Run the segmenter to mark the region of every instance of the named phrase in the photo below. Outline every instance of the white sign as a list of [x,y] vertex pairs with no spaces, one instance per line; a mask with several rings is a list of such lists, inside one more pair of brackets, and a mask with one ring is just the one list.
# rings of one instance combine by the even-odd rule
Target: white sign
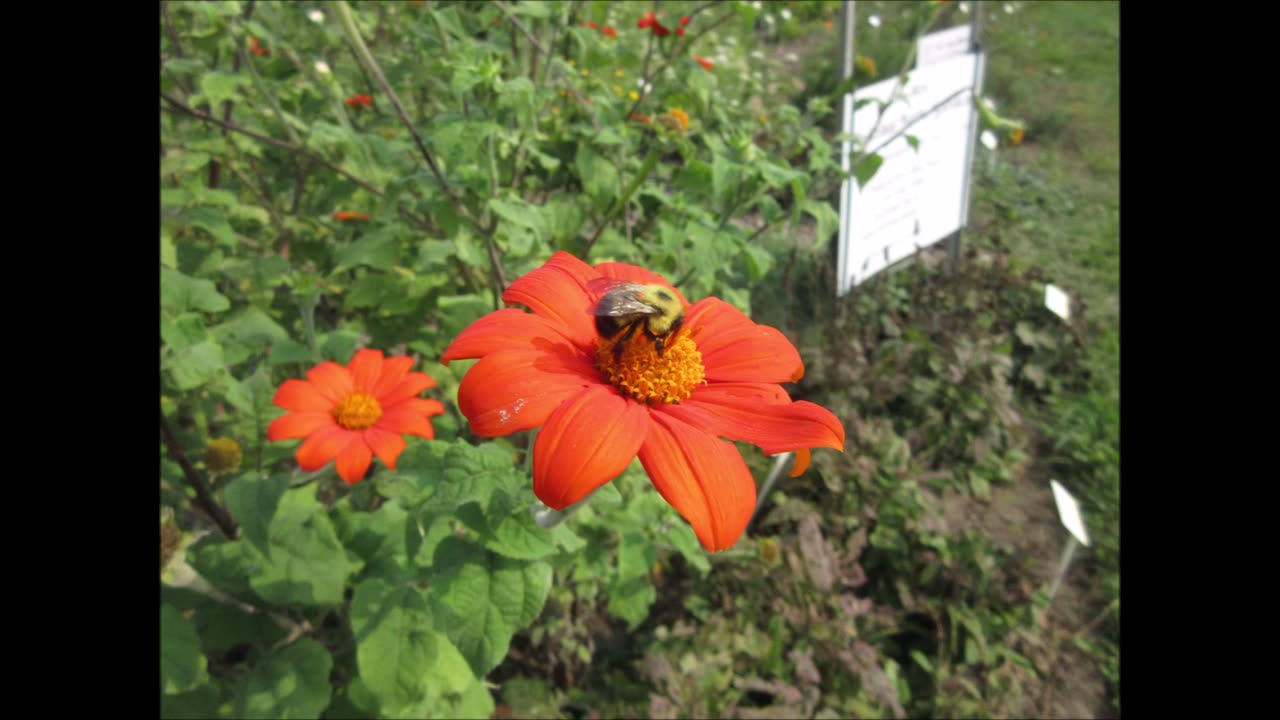
[[[896,77],[855,91],[845,97],[846,130],[851,127],[853,136],[865,141],[864,148],[882,156],[883,165],[862,189],[853,178],[842,183],[838,292],[842,295],[880,270],[959,230],[967,222],[969,170],[978,121],[972,98],[975,87],[979,87],[985,58],[982,54],[965,54],[912,71],[905,86]],[[871,101],[853,113],[852,106],[862,99],[886,101],[895,98],[880,116],[879,104]],[[918,139],[918,150],[906,141],[906,134]],[[842,167],[848,168],[849,157],[842,157]],[[904,134],[889,142],[884,141],[900,132]]]
[[1045,306],[1065,321],[1069,320],[1070,308],[1070,301],[1068,295],[1059,288],[1051,284],[1046,284],[1045,291]]
[[972,50],[972,25],[968,23],[920,37],[917,46],[917,69],[961,55],[968,53]]
[[1061,522],[1068,530],[1082,545],[1086,546],[1090,544],[1088,533],[1084,525],[1076,500],[1055,480],[1051,480],[1051,487]]

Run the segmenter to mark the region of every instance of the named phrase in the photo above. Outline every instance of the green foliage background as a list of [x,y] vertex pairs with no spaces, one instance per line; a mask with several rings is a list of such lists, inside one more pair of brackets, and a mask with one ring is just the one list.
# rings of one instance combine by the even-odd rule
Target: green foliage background
[[[1118,12],[1114,3],[986,4],[985,44],[992,53],[986,94],[1027,125],[1024,145],[979,152],[967,253],[952,274],[933,250],[833,304],[834,191],[839,187],[835,54],[839,2],[658,4],[667,28],[689,15],[686,34],[658,38],[635,23],[648,6],[599,2],[359,3],[350,7],[357,43],[334,5],[263,2],[161,2],[161,80],[161,699],[163,717],[443,717],[631,715],[982,716],[1047,714],[1057,685],[1092,683],[1088,713],[1119,713]],[[809,474],[779,483],[757,523],[734,550],[709,557],[636,465],[551,532],[532,522],[527,437],[474,443],[453,401],[469,362],[434,363],[455,333],[498,305],[499,288],[559,251],[641,265],[667,275],[690,299],[714,294],[787,333],[802,351],[808,375],[791,393],[831,408],[850,430],[845,455],[817,451]],[[393,472],[377,464],[362,484],[292,472],[295,443],[267,444],[274,388],[323,359],[346,363],[359,346],[417,355],[450,412],[434,419],[437,441],[412,441]],[[859,84],[896,73],[919,32],[967,20],[957,3],[858,3],[881,24],[858,23]],[[1096,543],[1051,609],[1043,592],[1062,537],[1036,535],[1051,476],[1081,497]],[[1043,310],[1043,283],[1064,285],[1077,301],[1069,325]],[[244,449],[239,467],[223,469],[201,455],[210,440],[228,437]],[[234,539],[212,522],[191,477],[208,482],[210,502],[234,521]],[[688,132],[671,132],[655,119],[676,107],[693,119]],[[747,447],[744,456],[762,479],[770,463]],[[1026,512],[1020,524],[996,521],[1004,507]],[[345,102],[359,93],[374,98],[367,108]],[[406,124],[376,74],[396,92]]]

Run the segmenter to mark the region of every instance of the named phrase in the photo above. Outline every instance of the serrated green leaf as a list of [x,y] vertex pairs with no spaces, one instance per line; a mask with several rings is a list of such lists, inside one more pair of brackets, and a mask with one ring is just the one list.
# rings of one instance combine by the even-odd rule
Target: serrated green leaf
[[213,337],[225,344],[228,340],[234,340],[256,349],[271,343],[281,342],[288,339],[288,333],[273,319],[260,309],[250,306],[233,318],[222,324],[210,329]]
[[249,542],[229,541],[214,535],[209,535],[192,545],[187,551],[187,561],[195,571],[213,586],[233,597],[243,601],[258,601],[249,583],[249,578],[257,574],[263,563],[263,556],[255,550]]
[[423,593],[410,585],[393,586],[377,578],[361,582],[355,590],[350,613],[352,629],[357,645],[357,662],[363,686],[377,701],[382,716],[394,716],[421,703],[425,699],[434,699],[443,694],[464,692],[476,679],[467,662],[448,638],[434,629],[432,615]]
[[245,539],[250,542],[265,555],[270,552],[270,526],[281,499],[289,486],[292,477],[287,473],[278,473],[269,477],[263,477],[255,471],[243,474],[231,481],[224,492],[229,511],[236,520]]
[[161,267],[161,308],[170,314],[175,315],[194,310],[209,312],[222,312],[230,307],[229,299],[217,292],[212,281],[188,276],[176,270]]
[[367,571],[385,577],[397,576],[407,568],[406,535],[409,513],[396,501],[390,501],[383,504],[374,512],[363,512],[347,511],[336,514],[335,523],[339,539],[347,549],[353,552],[365,562]]
[[273,604],[319,606],[341,604],[346,581],[361,566],[350,561],[344,548],[338,540],[331,521],[315,497],[315,486],[307,486],[284,493],[271,520],[268,536],[270,551],[260,572],[250,579],[250,585],[259,596]]
[[191,691],[201,684],[208,682],[207,661],[203,654],[198,634],[193,624],[183,619],[179,610],[165,603],[161,608],[161,683],[162,693],[172,695]]
[[547,224],[540,208],[517,198],[507,200],[493,198],[489,200],[489,208],[501,218],[517,226],[533,230],[539,239],[547,237]]
[[467,660],[477,676],[484,676],[501,662],[508,651],[511,637],[532,622],[540,614],[551,585],[551,567],[543,562],[525,562],[500,557],[460,538],[450,537],[441,542],[435,553],[431,600],[438,620]]
[[490,520],[491,529],[482,534],[484,545],[494,552],[509,558],[529,560],[545,558],[558,552],[552,531],[539,527],[528,509],[522,509],[495,522]]
[[333,663],[332,658],[321,643],[309,638],[302,638],[272,655],[248,671],[240,680],[234,704],[234,716],[245,718],[318,718],[329,704],[331,691],[329,676]]
[[773,256],[767,251],[762,248],[755,246],[747,246],[745,249],[749,280],[756,282],[764,278],[773,264]]
[[321,334],[318,338],[321,355],[324,359],[329,360],[345,365],[351,360],[355,353],[356,345],[359,340],[359,334],[348,330],[335,330],[328,333]]
[[919,137],[909,134],[903,136],[905,140],[911,147],[914,150],[918,153],[919,149]]

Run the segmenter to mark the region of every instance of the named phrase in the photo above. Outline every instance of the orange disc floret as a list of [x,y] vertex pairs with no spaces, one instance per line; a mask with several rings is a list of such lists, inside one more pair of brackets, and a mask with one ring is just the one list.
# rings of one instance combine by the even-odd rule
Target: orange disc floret
[[[535,495],[552,509],[565,509],[618,476],[635,458],[640,460],[657,491],[689,522],[703,547],[712,552],[733,547],[755,509],[756,485],[733,441],[756,444],[767,454],[795,451],[798,473],[806,467],[811,447],[843,448],[845,433],[841,422],[827,410],[810,402],[791,400],[779,383],[795,381],[804,370],[796,348],[776,329],[758,324],[724,301],[709,297],[691,304],[659,274],[621,262],[592,266],[560,251],[540,267],[513,282],[502,297],[507,304],[528,307],[497,310],[469,325],[449,346],[440,360],[478,359],[462,380],[457,403],[477,436],[494,437],[541,427],[534,444],[533,481]],[[593,313],[602,295],[596,290],[602,277],[647,286],[660,285],[674,295],[683,311],[683,327],[664,337],[665,348],[659,353],[654,339],[641,329],[601,339]]]
[[337,473],[346,483],[355,484],[363,478],[375,454],[389,468],[394,470],[396,460],[406,446],[404,434],[434,439],[434,431],[429,418],[445,412],[439,401],[417,397],[422,392],[436,384],[426,373],[410,372],[414,359],[404,356],[383,357],[381,350],[361,349],[346,366],[324,361],[307,372],[307,380],[291,379],[281,384],[273,399],[274,404],[290,412],[270,422],[267,433],[269,441],[304,438],[295,456],[304,471],[316,471],[335,459]]

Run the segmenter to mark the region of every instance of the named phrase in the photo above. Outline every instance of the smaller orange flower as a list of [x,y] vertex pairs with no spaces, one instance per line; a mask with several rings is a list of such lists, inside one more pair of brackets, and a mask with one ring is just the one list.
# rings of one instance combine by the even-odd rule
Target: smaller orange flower
[[711,61],[704,58],[698,55],[694,55],[694,59],[707,71],[710,72],[714,70],[714,65]]
[[832,21],[826,21],[824,24],[825,29],[829,30],[833,29],[834,25]]
[[645,124],[649,124],[651,122],[651,118],[648,116],[636,113],[629,113],[628,119],[640,122]]
[[601,28],[601,33],[607,36],[612,39],[616,40],[617,36],[616,29],[610,26],[605,26]]
[[875,60],[871,57],[860,55],[855,55],[855,66],[865,72],[874,78],[878,73],[878,69]]
[[678,131],[683,132],[688,130],[690,123],[690,119],[687,113],[679,108],[675,108],[659,116],[658,121],[662,126],[672,131]]
[[370,216],[366,213],[357,213],[353,211],[336,211],[333,216],[335,220],[343,221],[362,220],[368,220]]
[[1024,128],[1018,127],[1011,132],[1009,138],[1011,144],[1015,146],[1020,145],[1024,137]]
[[287,379],[276,392],[272,403],[290,412],[270,422],[267,432],[269,441],[305,438],[296,453],[299,466],[308,472],[320,469],[335,459],[338,474],[346,483],[355,484],[363,478],[375,454],[390,469],[394,470],[397,458],[407,445],[403,435],[434,439],[434,430],[428,418],[445,412],[440,401],[416,397],[423,391],[435,385],[434,379],[424,373],[409,371],[414,362],[411,357],[399,356],[384,359],[381,350],[363,349],[358,351],[346,367],[326,361],[308,371],[307,380]]
[[593,21],[588,20],[583,22],[582,25],[588,27],[592,29],[597,29],[598,27],[597,23]]
[[250,37],[250,52],[255,55],[264,56],[270,53],[267,48],[260,47],[259,42],[256,37]]
[[372,103],[372,97],[365,94],[358,94],[347,98],[345,102],[351,107],[369,107]]

